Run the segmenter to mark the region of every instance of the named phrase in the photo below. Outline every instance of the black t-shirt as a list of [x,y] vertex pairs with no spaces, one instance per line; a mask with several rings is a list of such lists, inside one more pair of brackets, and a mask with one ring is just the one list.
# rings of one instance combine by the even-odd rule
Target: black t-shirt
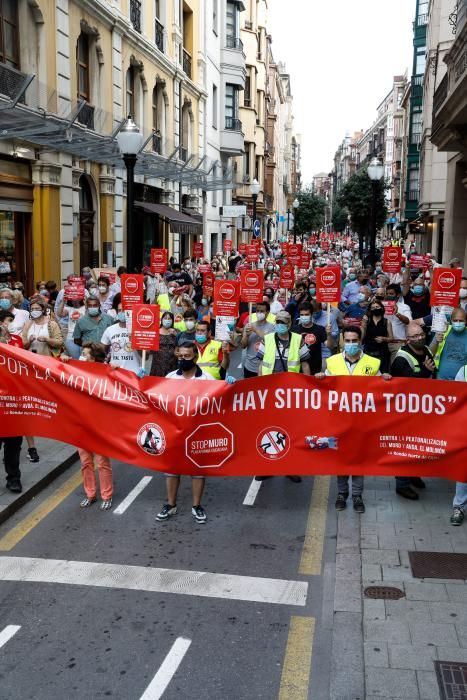
[[432,359],[433,357],[429,349],[425,346],[423,355],[416,354],[408,345],[404,345],[401,349],[411,355],[419,365],[422,371],[415,373],[405,358],[399,357],[396,356],[391,366],[390,372],[392,376],[397,377],[424,378],[435,378],[436,374],[436,371],[432,372],[425,367],[424,363],[427,357]]
[[405,303],[411,308],[412,315],[413,320],[419,319],[429,315],[431,311],[430,302],[430,294],[428,290],[425,290],[422,296],[419,297],[414,295],[413,291],[409,290],[408,294],[405,295],[404,298]]
[[178,272],[173,272],[169,274],[167,280],[169,281],[173,281],[177,282],[180,286],[189,285],[193,285],[193,280],[188,273],[184,271]]
[[327,339],[326,331],[324,327],[313,323],[310,327],[305,327],[300,324],[296,324],[291,331],[301,335],[308,349],[310,354],[308,362],[309,362],[311,373],[315,374],[322,371],[322,343],[325,343]]
[[241,256],[237,254],[238,255],[232,256],[231,255],[228,259],[228,269],[230,273],[235,273],[236,267],[236,266],[241,259]]

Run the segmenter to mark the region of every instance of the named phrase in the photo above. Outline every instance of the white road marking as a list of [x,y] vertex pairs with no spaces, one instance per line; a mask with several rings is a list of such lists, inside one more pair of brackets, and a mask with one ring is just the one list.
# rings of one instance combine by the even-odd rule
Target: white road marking
[[21,628],[21,626],[13,625],[9,625],[3,629],[0,633],[0,648],[4,646]]
[[249,506],[253,506],[262,483],[261,481],[257,481],[253,479],[247,492],[244,500],[243,505]]
[[244,576],[195,571],[155,568],[115,564],[5,556],[0,558],[0,581],[21,581],[47,583],[54,583],[177,594],[275,604],[305,606],[307,597],[308,583],[301,581]]
[[112,513],[120,515],[123,514],[138,496],[146,487],[151,481],[153,477],[149,476],[144,476],[136,486]]
[[160,700],[181,663],[191,644],[191,640],[179,636],[176,640],[153,679],[139,700]]

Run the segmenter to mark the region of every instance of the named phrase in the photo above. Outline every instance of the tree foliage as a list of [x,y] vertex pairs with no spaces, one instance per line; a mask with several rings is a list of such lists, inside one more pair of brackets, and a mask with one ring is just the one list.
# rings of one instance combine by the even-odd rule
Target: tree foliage
[[299,206],[295,212],[297,229],[303,233],[321,229],[325,221],[325,211],[326,203],[325,199],[314,194],[311,188],[306,188],[298,193],[297,198],[299,202]]
[[332,213],[332,226],[334,231],[339,232],[343,232],[348,224],[348,220],[349,212],[345,207],[341,207],[339,203],[335,202]]
[[[350,214],[353,230],[359,234],[366,235],[371,225],[372,213],[373,189],[373,184],[365,168],[361,168],[351,177],[343,187],[338,197],[337,202],[340,207],[346,208]],[[382,227],[387,217],[387,207],[385,195],[386,187],[385,181],[381,180],[376,183],[376,218],[377,230]]]

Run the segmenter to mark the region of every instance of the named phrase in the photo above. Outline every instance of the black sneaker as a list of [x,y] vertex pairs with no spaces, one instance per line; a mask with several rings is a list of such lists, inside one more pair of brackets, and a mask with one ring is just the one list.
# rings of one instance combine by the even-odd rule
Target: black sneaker
[[200,506],[193,506],[191,511],[193,516],[198,523],[205,523],[207,519],[206,513],[205,512],[202,506],[198,505]]
[[406,486],[404,487],[396,488],[396,493],[400,496],[409,500],[418,500],[419,496],[417,492],[413,490],[410,486]]
[[335,508],[337,511],[341,511],[345,509],[346,507],[346,503],[348,496],[348,495],[340,493],[339,493],[336,500],[335,504]]
[[6,486],[8,490],[9,490],[13,493],[21,493],[22,491],[22,485],[20,481],[21,480],[13,480],[15,481],[7,482]]
[[302,482],[302,478],[299,476],[294,475],[290,475],[286,477],[294,483],[300,483]]
[[162,508],[160,512],[157,514],[156,519],[158,521],[164,521],[168,519],[168,518],[177,514],[177,506],[166,503]]
[[264,481],[274,477],[270,476],[255,476],[255,481]]
[[419,489],[425,489],[426,487],[426,483],[419,477],[410,477],[410,482],[411,486],[413,486]]
[[358,513],[364,513],[365,511],[365,506],[361,496],[357,495],[359,496],[354,496],[352,497],[353,505],[353,509]]
[[451,525],[455,526],[459,526],[461,525],[463,521],[465,516],[463,510],[459,507],[454,507],[450,520]]
[[40,461],[40,458],[36,448],[34,447],[28,449],[28,458],[32,463],[36,463]]

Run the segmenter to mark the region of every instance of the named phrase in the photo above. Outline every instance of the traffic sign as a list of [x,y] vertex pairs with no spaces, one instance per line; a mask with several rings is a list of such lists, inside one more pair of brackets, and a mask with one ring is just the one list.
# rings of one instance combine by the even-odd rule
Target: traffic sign
[[235,217],[242,216],[246,215],[247,211],[246,209],[246,205],[230,205],[226,206],[220,207],[220,216],[229,217]]
[[253,235],[256,239],[257,238],[260,236],[261,232],[261,225],[259,220],[255,220],[253,226]]

